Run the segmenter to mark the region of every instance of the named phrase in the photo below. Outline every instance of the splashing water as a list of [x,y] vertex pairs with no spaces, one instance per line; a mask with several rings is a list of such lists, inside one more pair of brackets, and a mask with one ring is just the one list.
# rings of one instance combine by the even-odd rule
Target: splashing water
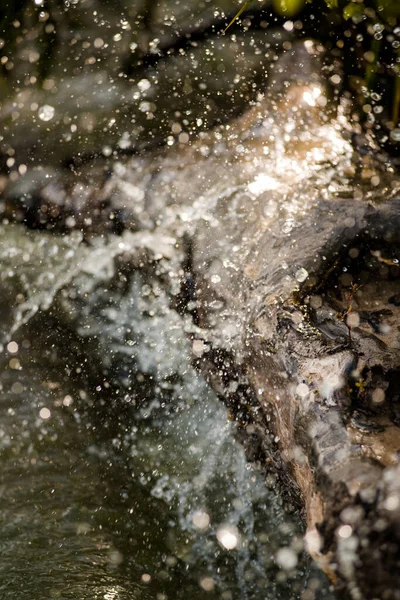
[[[3,354],[0,450],[2,465],[2,537],[0,590],[6,599],[66,598],[127,600],[133,598],[205,598],[235,598],[254,600],[297,598],[306,584],[309,568],[303,552],[301,520],[284,502],[273,482],[266,488],[262,469],[246,461],[244,450],[235,439],[235,427],[224,408],[190,364],[191,346],[185,335],[186,321],[170,309],[168,299],[157,286],[157,280],[135,272],[122,287],[109,284],[118,275],[113,255],[134,248],[140,238],[131,233],[105,246],[100,243],[89,252],[72,237],[58,238],[35,233],[22,236],[18,226],[7,229],[8,243],[2,251],[4,271],[29,249],[30,271],[3,280],[11,298],[24,291],[25,311],[2,315],[3,330],[14,333]],[[108,349],[103,361],[109,383],[118,385],[119,399],[116,404],[104,383],[93,388],[89,369],[83,378],[85,362],[97,361],[93,339]],[[62,328],[79,314],[80,351]],[[286,571],[279,568],[278,553],[282,546],[296,556],[296,564]],[[164,259],[174,241],[162,238],[157,247]],[[58,256],[67,254],[71,261],[61,270]],[[71,348],[61,350],[60,339],[68,339]],[[37,281],[53,282],[38,288]],[[162,272],[162,259],[159,255],[158,270]],[[326,582],[317,584],[326,592]]]

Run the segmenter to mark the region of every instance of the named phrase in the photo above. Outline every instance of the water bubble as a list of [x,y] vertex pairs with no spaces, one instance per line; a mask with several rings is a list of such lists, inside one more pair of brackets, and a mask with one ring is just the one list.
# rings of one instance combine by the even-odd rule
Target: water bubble
[[112,152],[112,148],[109,146],[104,146],[102,149],[102,154],[106,157],[111,156]]
[[334,392],[342,388],[344,384],[343,378],[336,374],[330,374],[326,377],[325,377],[320,387],[319,391],[322,397],[327,400],[331,399]]
[[330,79],[331,82],[335,85],[339,85],[341,83],[341,79],[340,75],[336,74],[334,74]]
[[71,406],[73,403],[73,399],[70,395],[66,395],[63,399],[62,404],[67,407]]
[[167,566],[170,567],[174,567],[177,565],[178,561],[177,557],[172,555],[171,556],[167,556],[165,561]]
[[19,394],[23,392],[24,390],[24,389],[23,385],[19,382],[14,382],[11,388],[12,393]]
[[357,248],[352,248],[349,250],[349,254],[350,258],[355,259],[359,256],[359,249]]
[[307,90],[303,93],[303,99],[308,105],[313,107],[317,105],[317,100],[322,93],[322,91],[319,87],[315,86]]
[[350,228],[354,227],[356,223],[355,219],[353,217],[349,217],[345,219],[344,222],[345,227]]
[[383,323],[379,325],[379,329],[380,333],[386,335],[390,333],[392,328],[391,327],[391,326],[385,323]]
[[359,522],[363,518],[364,514],[364,509],[360,506],[350,506],[343,509],[340,515],[342,521],[346,524],[355,524]]
[[188,143],[190,138],[188,134],[185,132],[184,132],[180,134],[178,140],[179,138],[179,142],[183,144],[187,144]]
[[180,123],[176,122],[174,122],[171,127],[171,129],[172,133],[177,134],[178,134],[182,131],[182,127]]
[[43,106],[39,108],[38,115],[41,120],[46,122],[52,120],[54,116],[55,112],[55,108],[49,105],[43,105]]
[[146,112],[150,111],[151,105],[152,104],[146,101],[142,101],[139,106],[139,110],[142,112]]
[[17,358],[12,358],[9,362],[9,367],[14,370],[21,370],[22,368],[20,362]]

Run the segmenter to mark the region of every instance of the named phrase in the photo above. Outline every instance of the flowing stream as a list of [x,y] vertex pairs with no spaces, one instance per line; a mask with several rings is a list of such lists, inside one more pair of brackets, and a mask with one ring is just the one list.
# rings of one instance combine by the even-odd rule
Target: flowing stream
[[[269,599],[327,597],[329,585],[303,555],[302,523],[290,500],[283,497],[273,475],[258,463],[248,463],[226,410],[189,362],[183,322],[168,306],[162,293],[151,294],[151,276],[143,283],[138,274],[132,278],[130,292],[104,286],[104,277],[112,277],[110,246],[87,249],[76,234],[63,237],[28,231],[17,225],[2,230],[2,300],[17,299],[2,316],[3,339],[7,340],[2,353],[0,424],[1,495],[0,594],[6,600],[83,599],[126,600],[136,598],[163,600],[180,598]],[[103,336],[101,349],[107,347],[110,355],[108,384],[96,385],[90,365],[98,360],[93,339]],[[66,297],[78,309],[82,325],[79,341],[68,334],[61,317]],[[139,347],[121,346],[129,323],[134,329]],[[134,384],[127,374],[133,356],[136,361]],[[85,343],[85,328],[91,330],[91,340]],[[72,281],[75,293],[65,294]],[[61,305],[52,313],[51,305]]]

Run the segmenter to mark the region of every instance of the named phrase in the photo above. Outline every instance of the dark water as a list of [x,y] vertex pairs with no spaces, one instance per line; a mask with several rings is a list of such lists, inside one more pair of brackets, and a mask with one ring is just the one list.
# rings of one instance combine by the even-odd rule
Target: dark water
[[[327,590],[327,584],[310,576],[307,561],[302,554],[302,527],[299,517],[286,509],[271,476],[268,488],[258,466],[247,463],[242,449],[234,437],[234,427],[222,406],[199,376],[166,401],[162,391],[135,407],[118,405],[111,409],[107,395],[97,399],[74,381],[65,378],[65,364],[55,369],[51,355],[54,340],[50,334],[47,348],[42,347],[46,321],[38,319],[34,328],[26,329],[20,339],[18,353],[9,353],[1,378],[0,430],[1,492],[0,597],[7,599],[102,599],[106,600],[188,598],[258,599],[297,598],[310,582]],[[274,560],[281,547],[288,547],[297,564],[288,570],[280,569]],[[229,550],[222,546],[233,540],[237,547]]]

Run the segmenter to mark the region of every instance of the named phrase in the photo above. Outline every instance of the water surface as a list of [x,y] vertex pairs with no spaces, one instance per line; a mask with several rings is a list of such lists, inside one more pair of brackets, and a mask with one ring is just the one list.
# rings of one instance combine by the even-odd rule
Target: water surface
[[[0,507],[2,540],[0,547],[0,590],[2,598],[41,600],[45,598],[125,600],[135,598],[217,598],[258,599],[297,598],[309,582],[309,567],[301,551],[302,527],[299,516],[286,508],[272,476],[266,487],[263,472],[256,465],[247,463],[243,450],[234,437],[235,428],[225,409],[199,376],[177,393],[156,390],[153,397],[142,400],[137,406],[113,404],[106,394],[98,398],[64,375],[71,365],[60,365],[55,370],[51,349],[57,336],[49,330],[47,347],[41,347],[46,321],[40,318],[21,333],[18,353],[6,355],[8,363],[2,373],[0,445],[2,474]],[[289,547],[298,564],[287,571],[280,569],[276,562],[277,553],[281,547]],[[223,546],[233,540],[236,548],[229,550]]]

